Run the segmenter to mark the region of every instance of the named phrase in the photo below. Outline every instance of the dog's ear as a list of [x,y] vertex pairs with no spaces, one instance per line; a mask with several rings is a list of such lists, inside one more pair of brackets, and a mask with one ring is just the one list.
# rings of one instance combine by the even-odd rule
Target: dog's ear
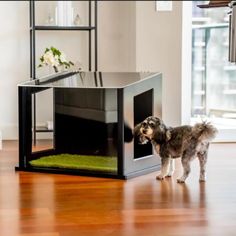
[[158,130],[157,128],[154,136],[154,140],[158,143],[163,143],[169,140],[170,140],[171,136],[170,130],[168,129],[167,128],[163,122],[158,126]]
[[166,140],[166,132],[161,131],[163,130],[158,130],[157,132],[156,130],[154,137],[152,138],[156,141],[155,142],[159,144],[165,142]]
[[161,119],[157,117],[153,117],[154,121],[155,119],[156,124],[161,125],[159,126],[164,125],[165,126],[162,120],[163,119]]

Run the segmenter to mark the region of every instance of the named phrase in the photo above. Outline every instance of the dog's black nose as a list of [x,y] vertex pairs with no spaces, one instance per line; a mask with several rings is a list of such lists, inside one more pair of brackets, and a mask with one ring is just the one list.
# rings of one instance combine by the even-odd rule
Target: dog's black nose
[[145,134],[147,133],[147,130],[143,129],[142,133],[143,131],[143,134]]

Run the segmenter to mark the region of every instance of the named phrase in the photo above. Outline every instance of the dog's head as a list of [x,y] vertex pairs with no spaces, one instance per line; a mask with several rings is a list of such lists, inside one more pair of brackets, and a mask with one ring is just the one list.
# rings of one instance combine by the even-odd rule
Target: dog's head
[[164,141],[169,139],[169,132],[166,127],[162,120],[156,117],[150,116],[151,117],[147,117],[144,121],[140,123],[135,127],[134,132],[136,136],[139,136],[139,142],[143,144],[151,140],[153,140],[157,142],[158,143],[160,143]]

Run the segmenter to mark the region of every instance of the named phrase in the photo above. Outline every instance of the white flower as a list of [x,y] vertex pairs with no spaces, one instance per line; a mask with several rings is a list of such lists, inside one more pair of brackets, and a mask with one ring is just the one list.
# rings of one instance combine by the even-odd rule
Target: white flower
[[56,48],[54,47],[49,47],[51,48],[46,48],[44,53],[40,58],[40,63],[38,67],[46,66],[50,66],[54,67],[54,69],[58,67],[59,66],[65,66],[65,68],[67,68],[74,64],[73,62],[69,61],[66,60],[66,55],[62,52]]
[[62,63],[65,62],[67,62],[66,57],[66,55],[62,52],[60,56],[60,59]]
[[59,65],[59,62],[58,57],[54,57],[53,53],[50,51],[46,52],[43,56],[43,61],[46,65],[57,66]]

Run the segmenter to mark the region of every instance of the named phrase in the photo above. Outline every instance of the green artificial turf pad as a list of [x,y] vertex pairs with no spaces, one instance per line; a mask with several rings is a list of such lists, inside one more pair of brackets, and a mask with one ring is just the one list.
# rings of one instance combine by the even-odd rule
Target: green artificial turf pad
[[33,160],[29,162],[32,166],[37,167],[50,167],[59,168],[74,169],[89,170],[96,171],[117,172],[117,157],[97,156],[80,155],[72,154],[61,154],[57,155],[53,155],[42,157],[38,159]]

